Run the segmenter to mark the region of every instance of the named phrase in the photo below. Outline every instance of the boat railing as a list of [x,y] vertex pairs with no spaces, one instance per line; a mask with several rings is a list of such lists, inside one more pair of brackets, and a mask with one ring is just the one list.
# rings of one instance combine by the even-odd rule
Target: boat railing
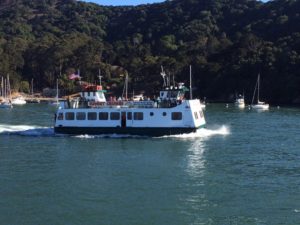
[[110,101],[102,102],[90,101],[79,99],[73,99],[75,100],[71,100],[61,101],[61,108],[69,109],[84,108],[103,108],[107,107],[112,108],[171,108],[181,104],[183,102],[181,101],[170,100],[154,101],[150,100],[134,101],[130,100],[130,101],[123,100],[117,101]]
[[92,101],[82,101],[78,99],[73,99],[75,100],[71,100],[63,101],[61,103],[61,107],[67,109],[86,108],[102,108],[106,107],[113,108],[150,108],[157,107],[157,103],[153,101],[125,101],[127,100],[115,101],[98,102]]

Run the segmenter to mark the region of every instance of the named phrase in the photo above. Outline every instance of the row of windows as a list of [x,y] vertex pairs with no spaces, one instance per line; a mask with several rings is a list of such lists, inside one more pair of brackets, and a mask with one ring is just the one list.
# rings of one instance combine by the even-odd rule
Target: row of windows
[[[79,120],[87,120],[85,119],[92,120],[108,120],[110,117],[110,120],[120,120],[121,116],[120,112],[110,112],[112,113],[104,112],[99,112],[98,114],[95,112],[90,112],[86,113],[84,112],[76,112],[78,113],[70,112],[66,112],[65,115],[65,119],[68,120]],[[182,113],[180,112],[172,112],[171,115],[171,119],[174,120],[182,120]],[[143,112],[134,112],[133,115],[133,119],[136,120],[143,120],[144,116]],[[63,120],[64,118],[64,114],[59,112],[58,116],[58,120]],[[127,112],[127,118],[128,120],[132,120],[132,112]],[[163,112],[162,116],[166,116],[168,114],[165,112]],[[123,115],[122,113],[122,117],[124,116],[125,118],[121,118],[123,119],[127,119],[125,114]],[[150,116],[152,116],[155,114],[152,112],[150,112]]]
[[[200,118],[203,118],[204,116],[202,111],[199,111]],[[196,112],[194,112],[195,119],[197,120],[198,118],[198,113]]]

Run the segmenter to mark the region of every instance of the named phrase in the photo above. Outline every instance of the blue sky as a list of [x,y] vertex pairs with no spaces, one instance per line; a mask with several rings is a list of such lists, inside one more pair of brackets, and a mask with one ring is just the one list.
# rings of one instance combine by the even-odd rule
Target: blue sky
[[[165,0],[83,0],[81,1],[91,2],[98,3],[96,4],[103,5],[111,5],[115,6],[120,5],[137,5],[141,4],[154,3],[162,2]],[[268,0],[263,0],[263,2],[266,2]]]

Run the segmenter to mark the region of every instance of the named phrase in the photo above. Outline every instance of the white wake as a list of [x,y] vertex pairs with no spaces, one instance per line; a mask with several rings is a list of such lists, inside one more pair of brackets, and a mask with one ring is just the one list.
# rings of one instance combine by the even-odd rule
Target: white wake
[[[55,136],[54,129],[49,127],[36,126],[26,125],[14,125],[0,124],[0,135],[10,135],[33,136]],[[230,129],[224,125],[220,127],[215,129],[202,128],[197,130],[197,132],[175,135],[168,135],[157,138],[180,138],[184,139],[193,138],[202,138],[214,136],[226,136],[230,134]],[[115,139],[122,138],[151,138],[148,136],[129,135],[113,134],[105,134],[101,135],[78,135],[73,137],[85,139],[100,138],[117,138]]]
[[168,137],[183,138],[183,139],[188,138],[201,138],[215,136],[219,135],[220,136],[225,136],[230,135],[230,129],[226,126],[224,125],[219,128],[214,129],[202,128],[199,129],[195,132],[184,134],[175,135],[163,136],[164,138]]
[[54,135],[54,131],[53,128],[47,127],[36,126],[26,125],[14,125],[0,124],[0,134],[13,135],[32,136],[50,136]]
[[[230,129],[226,126],[224,125],[219,128],[214,129],[202,128],[197,130],[197,132],[188,133],[184,134],[172,135],[167,135],[159,137],[154,137],[157,138],[180,138],[184,139],[193,138],[202,138],[214,136],[218,135],[223,136],[229,135],[230,133]],[[128,135],[126,135],[128,134],[104,134],[100,135],[77,135],[72,137],[84,139],[103,138],[113,138],[117,139],[128,138],[142,138],[140,139],[147,138],[151,138],[151,136]]]

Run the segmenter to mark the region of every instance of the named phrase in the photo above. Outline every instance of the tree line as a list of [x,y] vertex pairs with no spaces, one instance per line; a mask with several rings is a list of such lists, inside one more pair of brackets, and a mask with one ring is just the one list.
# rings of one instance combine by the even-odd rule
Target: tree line
[[257,74],[261,74],[262,98],[271,103],[300,104],[300,1],[292,0],[277,0],[264,3],[254,0],[172,0],[157,4],[119,7],[100,6],[96,4],[70,0],[0,0],[0,76],[10,75],[13,89],[28,92],[30,80],[34,79],[34,89],[41,90],[46,87],[54,87],[58,77],[60,87],[70,92],[74,91],[74,82],[68,79],[68,75],[80,70],[80,74],[85,81],[96,82],[100,69],[104,84],[117,93],[122,91],[124,76],[128,73],[130,80],[130,87],[136,93],[142,90],[151,95],[162,86],[160,69],[163,65],[168,75],[180,82],[189,82],[189,64],[193,69],[194,95],[213,101],[228,101],[234,98],[235,93],[245,93],[247,102],[251,100]]

